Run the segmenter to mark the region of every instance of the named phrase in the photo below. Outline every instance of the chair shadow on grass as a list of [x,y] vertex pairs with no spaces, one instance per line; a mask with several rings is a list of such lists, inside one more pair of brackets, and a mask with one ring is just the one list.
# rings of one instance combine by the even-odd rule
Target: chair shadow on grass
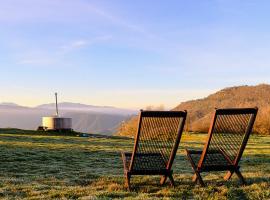
[[[240,169],[243,173],[243,175],[247,182],[246,185],[258,184],[266,182],[270,182],[270,166],[269,168],[270,157],[265,154],[255,154],[251,155],[245,155],[242,157],[242,161],[240,161],[241,168]],[[196,186],[196,184],[192,182],[193,171],[185,155],[177,155],[173,167],[175,179],[176,187],[180,185],[192,185]],[[231,180],[225,181],[223,178],[227,171],[222,171],[220,172],[207,172],[202,174],[202,176],[207,177],[206,181],[207,185],[217,186],[226,185],[233,185],[237,187],[241,187],[238,180],[236,175],[234,174]],[[215,175],[217,177],[213,179],[208,176]],[[178,176],[185,176],[179,180]],[[258,171],[258,169],[263,169],[263,171]],[[254,175],[258,173],[258,176]],[[170,186],[167,183],[166,186]],[[157,182],[158,184],[158,179]]]
[[[270,158],[268,154],[259,154],[257,148],[248,146],[249,147],[245,150],[249,152],[244,154],[240,161],[240,169],[243,173],[244,178],[246,179],[247,183],[246,185],[250,185],[254,183],[261,183],[270,181],[270,176],[266,177],[265,178],[264,174],[270,174],[270,169],[269,165],[270,161]],[[179,181],[177,177],[175,181],[176,183],[176,187],[180,185],[197,185],[192,182],[193,171],[190,164],[187,159],[186,155],[181,154],[177,154],[175,158],[174,163],[172,170],[174,171],[174,175],[185,175],[185,176],[189,175],[191,176]],[[223,180],[223,177],[226,173],[226,171],[222,171],[220,172],[213,172],[203,173],[202,176],[207,176],[212,174],[218,174],[219,179],[215,180],[207,180],[207,185],[212,185],[217,186],[229,184],[232,184],[240,187],[239,182],[234,173],[232,179],[227,181]],[[159,184],[159,176],[152,179],[150,178],[152,184],[161,186]],[[247,174],[254,173],[258,173],[258,169],[262,169],[260,177],[251,176]],[[186,141],[184,144],[180,144],[178,152],[182,152],[183,146],[188,146],[192,144],[190,143],[187,144]],[[169,187],[168,182],[164,187]],[[136,181],[133,186],[137,186]],[[138,184],[138,187],[141,187],[141,184]],[[147,185],[147,181],[143,184]],[[202,143],[197,143],[200,144]]]

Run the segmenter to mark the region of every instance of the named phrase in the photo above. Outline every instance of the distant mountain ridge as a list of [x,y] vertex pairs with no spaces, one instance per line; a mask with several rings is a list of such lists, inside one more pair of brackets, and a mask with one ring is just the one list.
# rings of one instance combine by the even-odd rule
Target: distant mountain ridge
[[1,106],[20,106],[18,104],[10,102],[4,102],[0,103]]
[[[64,110],[84,111],[86,112],[93,111],[91,112],[103,113],[128,115],[137,113],[137,111],[129,109],[118,108],[110,106],[99,106],[83,104],[79,103],[65,102],[58,103],[58,105],[59,111]],[[55,110],[55,103],[51,103],[47,104],[43,104],[35,107],[35,108],[42,109],[50,109]]]
[[15,103],[9,102],[3,102],[1,103],[0,104],[0,108],[4,108],[17,109],[24,109],[29,107],[19,105]]
[[[114,108],[116,107],[108,106],[99,106],[83,104],[79,103],[66,102],[62,102],[58,104],[60,106],[65,109],[66,108],[71,108],[75,109],[80,108]],[[47,104],[42,104],[35,107],[37,108],[46,108],[55,109],[55,103],[49,103]]]
[[[222,108],[245,107],[253,107],[257,106],[259,109],[259,111],[254,128],[254,131],[261,134],[266,134],[270,135],[270,85],[266,84],[262,84],[255,86],[243,86],[231,87],[223,89],[202,99],[193,100],[181,103],[172,110],[187,110],[188,112],[187,123],[186,121],[185,129],[189,131],[200,132],[207,132],[210,124],[211,118],[215,108]],[[117,134],[124,136],[135,136],[138,117],[132,117],[124,123],[119,126]]]

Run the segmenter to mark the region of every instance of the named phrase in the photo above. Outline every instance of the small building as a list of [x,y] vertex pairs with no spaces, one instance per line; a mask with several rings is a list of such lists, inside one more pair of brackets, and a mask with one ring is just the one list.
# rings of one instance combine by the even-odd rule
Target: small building
[[43,117],[42,120],[42,126],[39,126],[37,130],[48,131],[72,131],[72,118],[62,117],[59,116],[58,108],[58,104],[57,93],[55,93],[56,107],[56,115],[49,117]]
[[43,126],[45,130],[65,131],[71,131],[72,129],[72,120],[71,118],[61,117],[56,116],[54,117],[43,117],[42,120],[42,126]]

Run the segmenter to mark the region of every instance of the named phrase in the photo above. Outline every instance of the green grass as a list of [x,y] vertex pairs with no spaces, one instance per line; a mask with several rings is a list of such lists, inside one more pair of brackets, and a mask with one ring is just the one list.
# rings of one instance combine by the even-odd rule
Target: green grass
[[0,199],[114,199],[192,199],[270,199],[270,137],[252,136],[241,161],[241,170],[249,183],[245,186],[240,186],[235,174],[231,181],[225,182],[222,178],[225,173],[214,173],[202,174],[206,181],[207,187],[203,188],[193,184],[191,178],[193,174],[190,165],[184,156],[183,147],[201,147],[205,137],[205,134],[184,134],[182,138],[179,150],[173,167],[175,180],[177,185],[174,189],[167,184],[164,186],[159,186],[159,176],[139,176],[132,178],[132,184],[135,188],[132,192],[128,192],[123,186],[123,174],[122,163],[119,151],[131,151],[133,144],[133,140],[117,137],[98,138],[94,137],[84,138],[81,137],[39,134],[34,134],[38,132],[14,130],[5,131],[1,130],[0,135]]

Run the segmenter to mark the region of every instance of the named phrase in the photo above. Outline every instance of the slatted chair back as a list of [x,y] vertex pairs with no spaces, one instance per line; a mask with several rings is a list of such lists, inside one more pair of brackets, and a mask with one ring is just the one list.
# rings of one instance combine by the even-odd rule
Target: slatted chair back
[[[152,168],[155,170],[159,168],[164,168],[165,165],[167,169],[170,169],[176,153],[184,126],[187,112],[177,111],[141,111],[137,133],[130,165],[130,170],[142,170],[146,169],[148,170]],[[163,166],[157,166],[157,164],[162,162],[165,164]],[[152,155],[142,157],[141,155]],[[156,162],[159,158],[160,162]]]
[[[216,109],[208,135],[208,140],[203,151],[198,167],[201,167],[206,161],[205,157],[209,151],[217,151],[221,152],[232,165],[237,165],[241,158],[243,152],[247,143],[249,137],[252,131],[252,128],[257,114],[258,108],[237,108],[233,109]],[[208,160],[208,162],[212,162],[218,164],[220,158],[213,155],[211,159]]]

